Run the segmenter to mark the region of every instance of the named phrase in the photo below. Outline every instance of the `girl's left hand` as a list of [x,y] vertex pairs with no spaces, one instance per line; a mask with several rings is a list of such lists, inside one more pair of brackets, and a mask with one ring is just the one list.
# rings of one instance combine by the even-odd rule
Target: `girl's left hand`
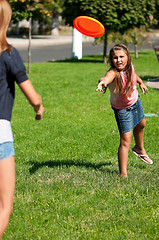
[[141,90],[144,94],[148,93],[148,89],[143,82],[139,84],[139,86]]

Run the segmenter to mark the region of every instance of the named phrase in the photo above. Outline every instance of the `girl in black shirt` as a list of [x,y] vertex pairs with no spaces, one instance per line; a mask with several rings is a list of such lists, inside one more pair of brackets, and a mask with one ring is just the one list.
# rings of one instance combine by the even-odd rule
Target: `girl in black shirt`
[[6,35],[7,29],[11,19],[12,11],[10,6],[7,0],[0,0],[0,238],[1,238],[8,224],[10,216],[12,212],[13,204],[13,200],[15,184],[15,171],[14,154],[13,139],[12,132],[10,124],[15,93],[15,88],[14,84],[17,83],[24,94],[34,109],[36,113],[35,120],[40,120],[42,117],[44,109],[42,103],[41,97],[37,93],[31,83],[26,74],[26,70],[18,51],[9,44],[6,39]]

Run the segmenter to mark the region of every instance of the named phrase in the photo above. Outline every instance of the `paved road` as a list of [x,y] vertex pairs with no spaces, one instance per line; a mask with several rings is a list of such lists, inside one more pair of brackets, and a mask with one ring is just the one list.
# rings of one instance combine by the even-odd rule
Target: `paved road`
[[[70,59],[71,57],[72,49],[72,45],[71,43],[67,43],[67,44],[54,45],[44,46],[33,46],[31,52],[31,61],[32,63],[39,62],[46,62],[54,60],[61,60]],[[84,42],[83,44],[82,53],[83,51],[83,56],[98,54],[102,54],[103,52],[103,44],[97,45],[94,46],[92,42]],[[24,62],[27,62],[28,60],[28,50],[27,48],[23,49],[20,48],[18,49],[22,58]]]
[[[60,60],[70,59],[72,54],[72,43],[66,43],[68,44],[51,45],[37,46],[33,46],[31,52],[31,62],[34,63],[39,62],[44,62]],[[86,56],[93,55],[102,54],[103,52],[103,43],[96,45],[91,41],[92,42],[83,42],[82,47],[82,56]],[[21,55],[24,62],[27,62],[28,60],[28,49],[26,48],[20,48],[18,49]],[[147,49],[150,48],[146,43],[143,47]],[[129,49],[131,50],[134,48],[130,44]],[[109,44],[108,47],[108,53],[110,49],[110,48]]]

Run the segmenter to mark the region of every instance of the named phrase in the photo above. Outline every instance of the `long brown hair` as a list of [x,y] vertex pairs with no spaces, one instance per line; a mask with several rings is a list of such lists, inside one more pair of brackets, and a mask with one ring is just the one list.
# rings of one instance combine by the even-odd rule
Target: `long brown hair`
[[[109,62],[111,66],[111,68],[115,70],[117,73],[115,80],[115,88],[114,92],[117,92],[121,94],[125,94],[127,98],[128,97],[130,96],[133,90],[133,83],[132,79],[133,75],[133,71],[132,62],[129,50],[124,44],[117,44],[112,48],[111,48],[109,56]],[[117,50],[123,50],[127,56],[128,58],[127,64],[124,70],[125,73],[126,71],[127,79],[127,83],[125,88],[123,89],[122,81],[122,77],[121,76],[120,71],[117,70],[114,65],[113,62],[114,51],[116,51]]]
[[7,42],[6,35],[7,31],[11,18],[12,14],[12,10],[10,5],[7,0],[0,0],[0,52],[4,51],[5,50],[11,51],[11,45]]

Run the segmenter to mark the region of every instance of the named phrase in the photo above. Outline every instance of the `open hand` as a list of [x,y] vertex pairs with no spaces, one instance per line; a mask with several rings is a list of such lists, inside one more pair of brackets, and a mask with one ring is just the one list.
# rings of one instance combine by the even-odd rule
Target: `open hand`
[[141,90],[144,94],[148,93],[148,89],[144,83],[142,82],[143,83],[139,84],[139,86]]
[[98,85],[96,91],[99,91],[105,93],[107,88],[107,85],[106,87],[102,80],[104,80],[104,78],[100,78],[98,82]]

